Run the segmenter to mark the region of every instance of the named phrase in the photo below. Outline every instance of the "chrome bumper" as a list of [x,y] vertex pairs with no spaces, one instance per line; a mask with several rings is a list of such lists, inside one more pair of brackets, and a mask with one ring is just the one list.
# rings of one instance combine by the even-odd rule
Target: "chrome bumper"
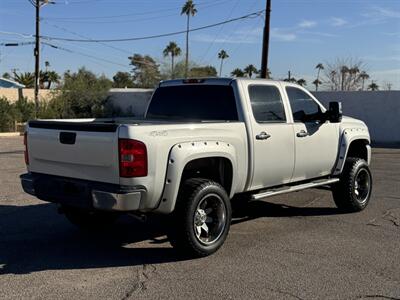
[[97,209],[103,210],[126,211],[134,211],[140,209],[140,203],[145,193],[145,190],[139,190],[132,192],[120,194],[101,191],[97,190],[92,190],[92,199],[93,207]]

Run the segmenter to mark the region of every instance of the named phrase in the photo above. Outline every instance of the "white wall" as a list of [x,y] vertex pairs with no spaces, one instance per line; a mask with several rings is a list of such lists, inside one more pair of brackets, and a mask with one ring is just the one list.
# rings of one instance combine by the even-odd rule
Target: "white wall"
[[369,128],[371,136],[373,142],[378,143],[387,143],[400,144],[400,91],[358,91],[354,92],[315,92],[313,93],[327,108],[330,101],[342,101],[343,114],[363,120]]

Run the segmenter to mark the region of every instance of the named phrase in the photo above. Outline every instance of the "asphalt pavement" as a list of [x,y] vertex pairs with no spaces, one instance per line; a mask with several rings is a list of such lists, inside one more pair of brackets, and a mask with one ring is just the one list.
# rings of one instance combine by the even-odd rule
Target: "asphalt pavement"
[[157,218],[150,218],[144,222],[128,216],[120,218],[114,227],[103,233],[82,233],[58,213],[55,205],[42,202],[22,192],[19,181],[19,175],[25,172],[22,139],[18,138],[0,138],[0,299],[7,299],[254,299],[400,299],[400,149],[373,149],[372,169],[374,181],[373,195],[369,206],[363,212],[354,214],[342,214],[335,207],[329,190],[315,189],[269,198],[268,202],[256,201],[235,212],[229,236],[223,247],[214,255],[200,259],[185,259],[176,254],[165,237],[165,233]]

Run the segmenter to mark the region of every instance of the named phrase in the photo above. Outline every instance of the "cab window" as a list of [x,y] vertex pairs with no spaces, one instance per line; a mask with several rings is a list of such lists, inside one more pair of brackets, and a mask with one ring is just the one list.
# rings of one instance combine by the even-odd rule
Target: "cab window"
[[249,95],[253,113],[255,120],[260,123],[271,122],[285,122],[286,118],[283,104],[280,92],[277,87],[273,86],[263,85],[250,85],[248,88]]
[[321,113],[321,109],[319,105],[306,93],[298,88],[292,87],[286,87],[286,91],[288,96],[292,111],[294,122],[305,122],[310,121],[317,120]]

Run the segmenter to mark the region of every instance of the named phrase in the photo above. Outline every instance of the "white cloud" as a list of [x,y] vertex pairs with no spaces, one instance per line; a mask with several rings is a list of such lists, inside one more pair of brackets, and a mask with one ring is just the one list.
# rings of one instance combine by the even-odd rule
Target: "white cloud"
[[272,28],[271,33],[271,37],[276,40],[286,42],[290,42],[296,40],[297,37],[295,33],[291,32],[287,32],[277,28]]
[[226,34],[222,36],[216,38],[215,36],[207,34],[198,34],[193,36],[193,40],[198,42],[213,43],[211,42],[218,43],[222,43],[235,44],[239,43],[252,44],[261,42],[262,32],[262,27],[257,27],[255,28],[244,28],[236,31],[230,34]]
[[311,28],[316,26],[317,24],[317,22],[309,20],[305,20],[301,21],[298,25],[298,27],[303,28]]
[[342,18],[336,17],[332,17],[330,20],[330,22],[331,26],[338,27],[344,26],[344,25],[348,24],[348,22]]

